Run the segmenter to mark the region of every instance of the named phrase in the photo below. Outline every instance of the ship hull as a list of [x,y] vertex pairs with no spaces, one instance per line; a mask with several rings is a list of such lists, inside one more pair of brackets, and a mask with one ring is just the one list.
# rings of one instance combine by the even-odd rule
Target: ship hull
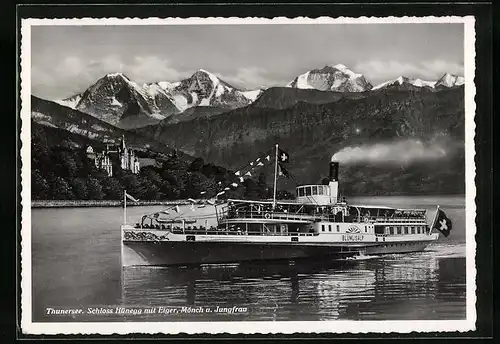
[[396,253],[403,253],[421,251],[425,249],[430,242],[426,241],[357,245],[311,245],[283,243],[248,243],[163,241],[154,242],[148,241],[122,241],[122,266],[154,265],[159,266],[204,264],[235,263],[247,261],[291,260],[316,257],[326,259],[342,258],[361,254],[370,255],[376,255]]

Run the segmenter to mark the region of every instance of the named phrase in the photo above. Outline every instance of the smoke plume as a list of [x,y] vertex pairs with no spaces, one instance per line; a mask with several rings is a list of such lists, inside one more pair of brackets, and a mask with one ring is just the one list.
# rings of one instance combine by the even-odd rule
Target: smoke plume
[[331,160],[347,164],[365,162],[369,163],[392,164],[400,165],[420,161],[426,161],[439,159],[445,157],[448,153],[446,149],[438,143],[425,144],[419,140],[406,140],[390,143],[379,143],[371,145],[364,145],[356,147],[346,147],[333,155]]

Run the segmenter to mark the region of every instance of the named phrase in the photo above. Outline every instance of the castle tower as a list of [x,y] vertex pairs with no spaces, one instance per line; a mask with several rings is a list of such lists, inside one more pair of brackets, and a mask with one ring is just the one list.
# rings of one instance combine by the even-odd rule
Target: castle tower
[[128,151],[126,147],[124,134],[122,137],[119,148],[118,149],[120,156],[121,168],[124,170],[130,169],[129,168]]
[[134,166],[134,173],[138,174],[140,171],[140,163],[138,157],[135,157]]
[[96,154],[94,151],[92,146],[88,146],[86,150],[86,153],[87,157],[93,161],[97,169],[98,167],[99,169],[99,162],[97,158]]

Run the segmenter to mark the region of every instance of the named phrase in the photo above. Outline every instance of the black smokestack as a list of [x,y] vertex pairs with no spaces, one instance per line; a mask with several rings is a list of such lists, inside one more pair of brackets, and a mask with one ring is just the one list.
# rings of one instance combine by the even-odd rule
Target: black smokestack
[[330,181],[338,181],[339,163],[340,162],[330,162],[330,170],[329,177]]

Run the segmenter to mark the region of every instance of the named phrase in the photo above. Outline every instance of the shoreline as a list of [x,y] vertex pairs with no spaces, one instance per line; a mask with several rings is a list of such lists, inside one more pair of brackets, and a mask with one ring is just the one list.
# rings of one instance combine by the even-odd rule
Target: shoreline
[[[31,208],[68,208],[91,207],[123,207],[123,200],[31,200]],[[169,205],[190,205],[191,201],[183,200],[157,201],[145,200],[139,202],[127,201],[127,207],[144,206]],[[390,195],[386,197],[428,197],[429,195]],[[449,197],[466,196],[462,194],[455,194],[451,195],[431,195],[433,196]],[[383,196],[353,196],[352,198],[385,197]],[[202,200],[196,200],[197,203]]]
[[[31,208],[68,208],[91,207],[123,207],[123,200],[31,200]],[[168,201],[149,201],[148,200],[135,202],[131,201],[127,201],[127,207],[144,206],[167,205],[187,205],[192,204],[186,200]]]

